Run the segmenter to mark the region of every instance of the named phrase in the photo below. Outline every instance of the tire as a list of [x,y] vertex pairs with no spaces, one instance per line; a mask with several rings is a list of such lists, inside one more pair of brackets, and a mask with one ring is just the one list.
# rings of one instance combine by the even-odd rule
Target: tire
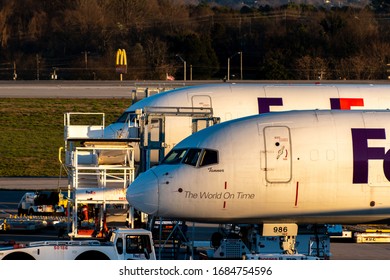
[[23,216],[25,212],[20,206],[18,209],[18,216]]
[[90,250],[92,251],[87,251],[79,255],[75,260],[110,260],[110,258],[108,256],[101,252],[94,250]]
[[27,253],[21,252],[14,252],[16,253],[12,253],[4,257],[2,260],[35,260],[35,258]]

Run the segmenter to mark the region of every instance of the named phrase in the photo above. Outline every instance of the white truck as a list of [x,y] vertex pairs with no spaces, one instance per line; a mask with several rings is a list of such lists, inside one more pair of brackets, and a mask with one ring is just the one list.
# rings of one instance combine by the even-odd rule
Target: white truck
[[64,205],[60,204],[63,202],[63,196],[57,192],[51,192],[50,194],[44,193],[40,193],[28,192],[23,195],[18,205],[18,215],[20,216],[25,214],[32,215],[65,215],[65,210]]
[[32,242],[24,244],[3,245],[0,249],[0,260],[155,260],[156,256],[151,232],[143,229],[118,228],[111,231],[109,241],[87,240],[65,240],[43,241]]

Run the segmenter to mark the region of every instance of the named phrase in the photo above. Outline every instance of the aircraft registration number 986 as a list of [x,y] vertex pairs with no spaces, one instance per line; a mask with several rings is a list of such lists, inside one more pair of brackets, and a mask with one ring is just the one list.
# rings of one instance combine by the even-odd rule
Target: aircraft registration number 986
[[263,236],[296,236],[298,232],[298,226],[295,224],[277,224],[273,223],[275,224],[264,224],[263,227]]

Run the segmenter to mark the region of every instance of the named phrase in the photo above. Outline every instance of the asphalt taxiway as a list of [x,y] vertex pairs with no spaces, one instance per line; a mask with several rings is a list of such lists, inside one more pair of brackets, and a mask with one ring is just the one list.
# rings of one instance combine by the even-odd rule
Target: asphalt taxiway
[[334,260],[390,260],[390,243],[364,243],[366,244],[358,243],[360,244],[349,242],[342,242],[339,241],[335,242],[331,242],[330,250],[332,255],[331,259]]

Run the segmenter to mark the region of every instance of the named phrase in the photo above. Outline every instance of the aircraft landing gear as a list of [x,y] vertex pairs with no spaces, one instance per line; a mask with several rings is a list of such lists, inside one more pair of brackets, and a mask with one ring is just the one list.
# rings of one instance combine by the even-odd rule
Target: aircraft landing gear
[[290,254],[288,255],[297,254],[297,250],[295,248],[296,240],[296,236],[285,236],[281,237],[280,247],[284,254]]

